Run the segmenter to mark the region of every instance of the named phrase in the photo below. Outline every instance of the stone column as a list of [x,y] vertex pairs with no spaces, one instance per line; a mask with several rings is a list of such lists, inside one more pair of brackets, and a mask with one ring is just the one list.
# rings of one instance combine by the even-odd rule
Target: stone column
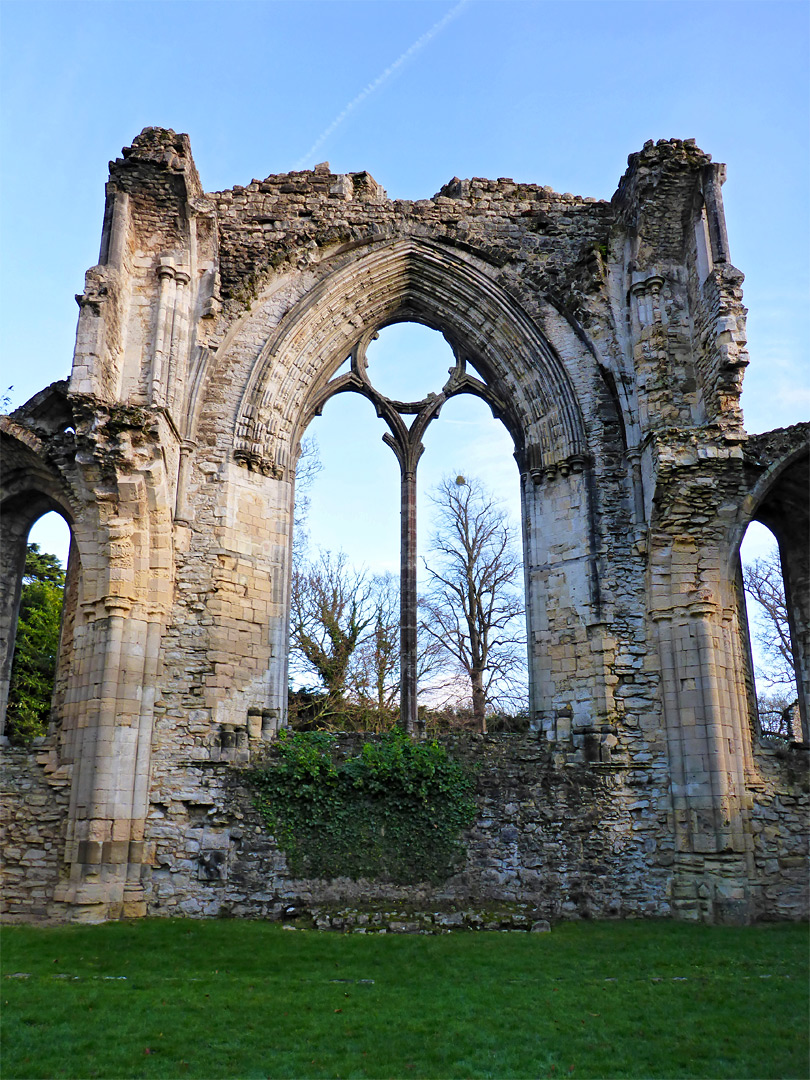
[[[182,405],[187,373],[189,330],[190,276],[186,269],[179,267],[175,271],[175,289],[174,308],[169,321],[170,328],[168,352],[168,369],[166,377],[166,403],[172,414],[176,414],[178,407]],[[174,415],[175,424],[179,418]]]
[[159,290],[155,323],[155,338],[150,387],[150,404],[161,405],[165,404],[165,386],[171,347],[171,338],[176,286],[176,271],[173,258],[169,256],[161,256],[157,271],[159,282]]
[[673,887],[673,910],[676,916],[713,922],[745,922],[748,918],[748,886],[749,876],[748,797],[745,790],[746,756],[738,709],[733,706],[727,685],[737,671],[725,614],[711,596],[674,596],[667,607],[660,603],[652,613],[657,632],[661,672],[662,705],[667,738],[676,858],[676,875]]
[[180,450],[175,502],[174,521],[175,525],[190,527],[190,510],[188,496],[188,483],[191,461],[196,445],[195,441],[185,440],[180,444]]
[[408,472],[403,464],[401,478],[401,578],[400,582],[401,604],[401,623],[400,627],[401,661],[400,700],[401,722],[409,732],[415,733],[422,730],[418,718],[417,685],[417,542],[416,468]]

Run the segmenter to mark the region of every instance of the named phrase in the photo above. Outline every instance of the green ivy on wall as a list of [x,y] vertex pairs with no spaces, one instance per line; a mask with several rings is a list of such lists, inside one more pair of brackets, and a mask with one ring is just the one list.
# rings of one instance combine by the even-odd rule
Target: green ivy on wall
[[401,884],[444,881],[459,867],[464,855],[459,833],[474,820],[473,782],[465,770],[435,741],[415,742],[399,729],[363,746],[359,754],[341,761],[335,737],[325,733],[282,732],[268,761],[248,775],[257,792],[255,804],[288,859],[289,868],[296,876],[332,878],[342,876],[383,880]]

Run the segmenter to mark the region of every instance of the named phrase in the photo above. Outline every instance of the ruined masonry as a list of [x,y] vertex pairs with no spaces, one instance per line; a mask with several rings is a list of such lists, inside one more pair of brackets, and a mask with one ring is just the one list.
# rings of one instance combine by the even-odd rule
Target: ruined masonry
[[[393,202],[367,172],[333,175],[327,165],[205,194],[185,135],[148,127],[110,168],[99,262],[86,275],[71,378],[48,387],[2,422],[2,671],[7,688],[26,539],[31,523],[49,509],[63,514],[73,533],[51,733],[31,751],[6,747],[2,770],[6,918],[95,920],[152,914],[279,916],[288,905],[403,905],[448,912],[513,903],[541,918],[665,915],[718,922],[807,916],[806,813],[809,600],[808,425],[748,437],[738,403],[746,357],[742,275],[730,262],[721,195],[726,170],[688,140],[650,142],[635,154],[609,203],[503,179],[453,179],[431,199]],[[382,326],[407,319],[443,332],[458,364],[442,394],[478,393],[511,433],[521,482],[533,730],[528,735],[474,738],[459,750],[479,763],[479,818],[467,836],[468,864],[440,886],[295,879],[253,810],[240,767],[285,724],[291,531],[296,460],[306,426],[335,388],[333,376]],[[738,557],[740,539],[753,518],[768,524],[780,540],[791,612],[803,735],[792,744],[764,739],[758,727]]]

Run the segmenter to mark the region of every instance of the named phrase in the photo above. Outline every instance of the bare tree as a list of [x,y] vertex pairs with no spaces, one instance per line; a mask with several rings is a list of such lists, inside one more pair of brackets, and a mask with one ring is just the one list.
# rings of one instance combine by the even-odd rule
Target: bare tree
[[773,735],[802,742],[803,740],[801,720],[798,702],[794,692],[782,692],[772,693],[757,693],[757,707],[762,735]]
[[[350,694],[366,711],[374,714],[375,726],[379,728],[390,727],[399,705],[400,682],[400,584],[398,576],[388,572],[371,579],[372,596],[371,603],[373,614],[366,633],[354,654],[348,682]],[[419,626],[418,632],[417,681],[419,688],[424,689],[440,664],[439,650],[434,639]]]
[[466,678],[471,692],[474,723],[479,730],[486,731],[486,712],[497,696],[520,684],[525,674],[525,633],[521,559],[517,551],[514,534],[505,511],[478,479],[446,478],[435,491],[432,500],[437,510],[437,525],[431,541],[430,561],[424,560],[431,579],[427,593],[421,602],[423,629]]
[[315,438],[304,438],[301,443],[300,452],[295,471],[295,496],[292,555],[294,567],[299,567],[306,557],[309,541],[307,525],[310,503],[309,492],[317,476],[323,468],[320,458],[318,444]]
[[743,581],[746,592],[756,602],[755,639],[760,649],[763,661],[757,674],[773,687],[791,688],[795,686],[795,670],[781,560],[777,547],[766,555],[756,559],[743,567]]
[[375,710],[380,720],[395,708],[399,694],[400,644],[400,591],[398,578],[390,572],[372,579],[371,616],[368,631],[355,653],[351,681],[353,690],[361,702]]
[[756,664],[757,706],[762,733],[801,740],[801,724],[796,693],[796,679],[781,559],[778,547],[774,547],[769,553],[743,566],[743,581],[746,592],[754,603],[753,621],[760,662]]
[[371,602],[372,589],[365,572],[349,568],[345,552],[335,555],[322,550],[317,561],[294,568],[292,580],[290,626],[291,651],[302,670],[316,675],[327,692],[327,707],[332,708],[339,705],[345,693],[351,660],[365,630],[374,617]]

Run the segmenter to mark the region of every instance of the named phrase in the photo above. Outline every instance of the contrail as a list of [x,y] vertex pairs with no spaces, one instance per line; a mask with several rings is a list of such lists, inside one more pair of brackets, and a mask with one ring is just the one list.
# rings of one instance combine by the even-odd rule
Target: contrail
[[365,87],[340,113],[318,138],[303,157],[295,163],[294,170],[302,170],[331,135],[356,108],[383,85],[397,70],[426,45],[447,25],[458,15],[469,0],[460,0],[450,11],[429,30],[419,38],[372,82]]

